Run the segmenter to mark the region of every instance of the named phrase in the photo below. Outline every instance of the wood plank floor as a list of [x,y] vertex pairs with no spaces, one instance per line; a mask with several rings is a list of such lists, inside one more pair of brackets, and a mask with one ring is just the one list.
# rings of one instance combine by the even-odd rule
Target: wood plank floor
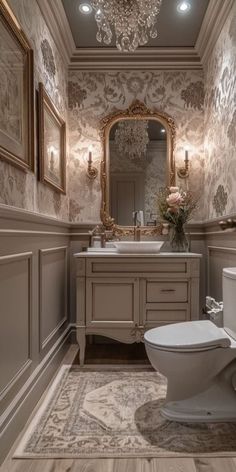
[[[11,459],[18,440],[12,449],[2,466],[0,468],[0,472],[236,472],[236,454],[234,458],[155,458],[151,459],[143,458],[131,459],[63,459]],[[113,357],[113,364],[122,361],[125,363],[132,362],[142,362],[146,359],[141,347],[140,351],[135,353],[124,348],[119,347],[119,349],[112,347],[99,345],[88,350],[87,359],[87,363],[107,363],[108,356]],[[64,364],[74,363],[78,361],[77,350],[77,346],[72,346],[63,360]],[[29,423],[39,406],[38,404],[29,421]],[[40,404],[47,392],[46,391],[39,404]]]
[[1,472],[236,472],[236,459],[232,458],[215,458],[207,459],[175,458],[145,459],[139,458],[137,459],[78,459],[72,460],[42,459],[38,460],[8,459],[1,468]]

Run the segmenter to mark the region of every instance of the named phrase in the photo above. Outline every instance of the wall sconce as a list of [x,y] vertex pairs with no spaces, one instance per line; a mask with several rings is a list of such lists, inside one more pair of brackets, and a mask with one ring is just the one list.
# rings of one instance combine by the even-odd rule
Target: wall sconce
[[89,156],[88,161],[87,174],[88,178],[92,180],[96,178],[98,174],[98,170],[92,165],[92,153],[90,149],[89,151]]
[[55,147],[53,146],[49,146],[47,150],[48,154],[48,166],[50,171],[53,172],[54,172],[55,168],[55,162],[57,154],[57,151]]
[[184,167],[180,167],[177,171],[177,174],[179,178],[188,178],[189,176],[189,164],[188,149],[185,149],[185,156],[184,163]]

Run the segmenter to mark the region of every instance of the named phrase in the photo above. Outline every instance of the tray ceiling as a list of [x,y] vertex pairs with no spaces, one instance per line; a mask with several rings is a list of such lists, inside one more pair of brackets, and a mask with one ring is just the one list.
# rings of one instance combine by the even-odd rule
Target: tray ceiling
[[182,69],[201,69],[205,65],[235,0],[187,0],[191,5],[191,10],[186,14],[178,14],[177,7],[181,0],[163,0],[162,6],[157,25],[159,35],[155,40],[150,39],[147,45],[138,48],[132,53],[122,53],[115,47],[114,42],[109,47],[103,44],[98,43],[96,39],[97,27],[93,12],[87,16],[82,14],[79,10],[81,3],[91,2],[89,0],[36,0],[39,6],[53,37],[70,69],[79,70],[138,70],[143,69],[147,70]]
[[[146,47],[154,48],[159,47],[166,48],[189,47],[194,47],[196,43],[203,19],[210,0],[188,0],[191,5],[191,10],[186,13],[178,13],[177,6],[181,0],[163,0],[157,23],[158,35],[157,39],[150,39]],[[90,3],[89,1],[81,0],[61,0],[67,17],[74,41],[77,48],[96,48],[99,50],[107,46],[96,41],[97,26],[94,16],[94,11],[88,15],[82,14],[79,9],[80,3]],[[111,48],[115,46],[114,39],[110,47]]]

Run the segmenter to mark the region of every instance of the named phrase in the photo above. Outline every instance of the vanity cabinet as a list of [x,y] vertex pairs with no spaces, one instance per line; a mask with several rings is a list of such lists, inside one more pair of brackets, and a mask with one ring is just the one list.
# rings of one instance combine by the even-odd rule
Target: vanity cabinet
[[94,253],[79,253],[75,255],[76,265],[76,320],[77,338],[80,349],[80,362],[82,366],[84,359],[86,334],[93,334],[102,335],[123,342],[130,343],[142,341],[145,330],[165,324],[197,319],[199,318],[199,268],[201,255],[189,253],[184,254],[172,253],[167,254],[163,253],[155,255],[130,255]]

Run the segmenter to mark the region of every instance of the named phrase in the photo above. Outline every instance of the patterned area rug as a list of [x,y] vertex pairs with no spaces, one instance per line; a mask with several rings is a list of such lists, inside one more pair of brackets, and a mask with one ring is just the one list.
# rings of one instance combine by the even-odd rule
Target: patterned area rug
[[19,458],[48,458],[125,457],[157,457],[213,455],[214,456],[235,455],[236,449],[236,424],[229,423],[219,424],[181,424],[165,420],[160,414],[160,408],[165,398],[166,384],[162,376],[147,366],[141,368],[136,366],[124,368],[119,367],[85,368],[63,366],[57,376],[44,401],[22,439],[14,455]]

